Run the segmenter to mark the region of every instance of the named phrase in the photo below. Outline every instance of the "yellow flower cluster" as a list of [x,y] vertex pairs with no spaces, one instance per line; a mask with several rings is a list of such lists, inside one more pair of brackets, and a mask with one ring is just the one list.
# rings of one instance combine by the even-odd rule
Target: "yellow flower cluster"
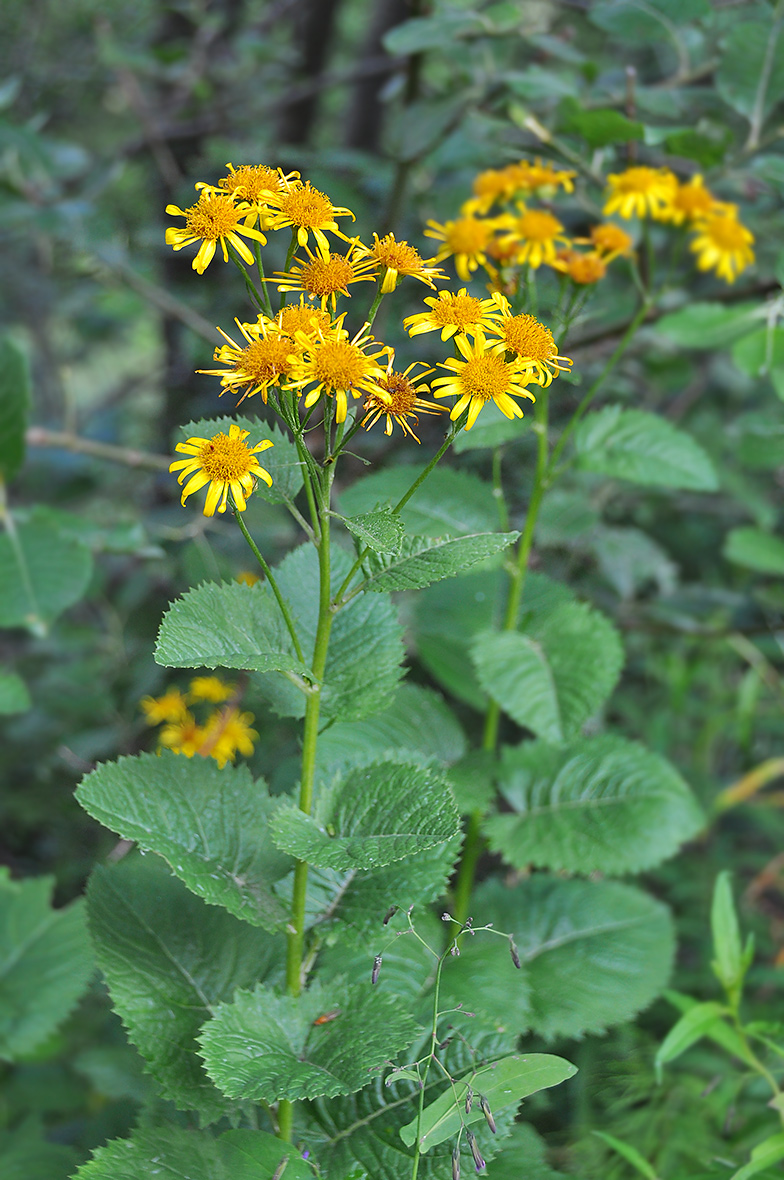
[[[190,758],[196,755],[213,758],[220,767],[235,759],[238,753],[246,757],[252,754],[258,734],[250,727],[254,719],[253,714],[241,712],[235,703],[237,692],[235,685],[225,683],[218,676],[201,676],[191,679],[187,694],[183,694],[177,687],[170,688],[160,697],[144,697],[139,703],[149,725],[162,727],[159,734],[159,749],[167,748]],[[207,703],[222,706],[213,710],[199,724],[190,706],[197,706],[202,714]]]

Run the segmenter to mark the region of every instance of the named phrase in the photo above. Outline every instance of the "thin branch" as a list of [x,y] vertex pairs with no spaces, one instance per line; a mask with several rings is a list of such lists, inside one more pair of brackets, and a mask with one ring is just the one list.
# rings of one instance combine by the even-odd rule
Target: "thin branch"
[[171,461],[170,457],[118,446],[84,438],[69,432],[51,431],[41,427],[29,427],[26,433],[26,441],[29,446],[65,450],[86,455],[131,467],[167,471]]

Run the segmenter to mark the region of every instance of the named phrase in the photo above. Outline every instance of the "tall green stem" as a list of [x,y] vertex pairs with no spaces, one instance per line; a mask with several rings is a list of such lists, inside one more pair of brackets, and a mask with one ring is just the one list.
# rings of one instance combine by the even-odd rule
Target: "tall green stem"
[[250,534],[239,510],[235,508],[235,517],[246,541],[257,560],[269,583],[282,614],[296,653],[297,657],[301,663],[305,662],[298,635],[288,605],[282,595],[270,568]]

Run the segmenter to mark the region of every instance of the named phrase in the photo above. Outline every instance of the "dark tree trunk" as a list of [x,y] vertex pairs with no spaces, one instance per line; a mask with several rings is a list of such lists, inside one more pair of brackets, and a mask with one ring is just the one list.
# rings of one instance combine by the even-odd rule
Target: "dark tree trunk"
[[[400,66],[400,60],[389,57],[389,69],[382,69],[358,80],[353,87],[346,121],[347,125],[345,140],[346,146],[377,154],[379,150],[384,109],[379,96],[391,72]],[[382,41],[384,34],[410,16],[410,8],[405,0],[376,0],[362,53],[362,60],[369,63],[385,56]]]
[[[329,49],[340,0],[300,0],[294,11],[294,42],[299,52],[298,81],[312,81],[322,73]],[[314,93],[285,106],[281,114],[279,133],[282,143],[303,145],[308,142],[316,118],[318,105],[318,94]]]

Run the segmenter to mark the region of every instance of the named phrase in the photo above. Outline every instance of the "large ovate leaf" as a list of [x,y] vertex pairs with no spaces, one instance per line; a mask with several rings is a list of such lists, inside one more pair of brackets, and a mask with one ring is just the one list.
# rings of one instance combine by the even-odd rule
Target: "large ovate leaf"
[[492,848],[518,869],[533,865],[576,873],[602,872],[609,875],[643,871],[673,855],[681,844],[699,832],[705,820],[689,788],[670,762],[640,746],[611,734],[553,747],[538,740],[504,752],[500,777],[501,793],[514,812],[492,816],[484,825]]
[[678,346],[691,349],[710,350],[726,348],[730,343],[755,330],[759,322],[759,303],[747,302],[729,306],[723,303],[694,302],[690,301],[683,308],[662,317],[657,321],[656,330],[665,334]]
[[87,546],[62,533],[52,525],[34,520],[17,524],[13,536],[7,530],[0,533],[0,627],[25,627],[37,634],[44,634],[54,619],[83,596],[90,581],[93,566],[91,553]]
[[490,881],[477,888],[471,906],[477,924],[493,921],[496,929],[513,934],[530,988],[531,1028],[546,1038],[575,1036],[600,1031],[628,1019],[650,1004],[666,983],[672,964],[675,942],[668,908],[639,890],[615,882],[566,880],[536,875],[508,890],[500,881]]
[[527,434],[531,421],[530,417],[508,419],[498,408],[493,401],[487,403],[470,431],[463,430],[456,437],[451,447],[456,454],[475,449],[495,448],[509,443]]
[[781,36],[780,22],[742,21],[733,24],[724,42],[724,52],[716,76],[716,87],[720,96],[736,111],[751,120],[758,114],[761,120],[784,96],[784,41]]
[[98,868],[93,872],[88,887],[89,923],[98,962],[105,976],[115,1008],[164,1095],[180,1109],[197,1111],[204,1124],[235,1113],[237,1108],[213,1087],[197,1054],[196,1036],[218,1003],[231,999],[236,989],[267,979],[275,983],[282,975],[286,947],[281,936],[261,935],[257,927],[241,922],[221,908],[207,905],[170,874],[158,857],[129,857],[110,869]]
[[0,482],[9,482],[22,466],[25,454],[25,434],[30,398],[30,375],[26,357],[10,339],[4,337],[0,342]]
[[200,1036],[205,1067],[217,1086],[232,1098],[271,1102],[353,1093],[369,1083],[376,1069],[412,1043],[418,1028],[403,1006],[372,988],[370,983],[348,985],[336,982],[324,985],[317,982],[298,997],[280,995],[260,984],[253,992],[239,992],[233,1002],[220,1005]]
[[156,662],[167,667],[218,668],[306,673],[307,669],[296,657],[277,604],[268,588],[258,583],[253,585],[235,582],[202,584],[171,604],[161,623],[155,654]]
[[289,435],[285,433],[274,423],[269,423],[256,418],[239,416],[223,416],[189,423],[181,428],[184,440],[193,437],[210,438],[220,432],[227,434],[232,424],[250,432],[245,444],[252,447],[262,440],[272,440],[273,446],[257,455],[259,463],[272,477],[272,485],[268,486],[265,481],[259,480],[254,495],[274,504],[293,501],[303,484],[302,465],[295,444]]
[[476,564],[504,550],[518,538],[519,532],[505,533],[487,533],[455,538],[449,537],[436,538],[418,537],[404,538],[399,553],[392,557],[382,556],[369,557],[365,564],[367,574],[366,589],[378,592],[414,590],[456,575]]
[[485,632],[476,637],[472,651],[479,683],[507,714],[537,735],[551,741],[560,741],[575,735],[583,724],[598,710],[613,690],[623,663],[623,650],[618,632],[604,615],[582,603],[564,603],[537,620],[532,620],[524,634],[513,632]]
[[716,474],[710,459],[700,445],[689,435],[658,415],[646,411],[609,406],[599,411],[586,415],[575,431],[576,466],[580,469],[644,485],[714,492],[718,486]]
[[[489,532],[498,526],[498,510],[491,486],[468,472],[439,467],[432,472],[400,512],[407,533],[434,537],[455,536]],[[340,494],[341,507],[347,515],[369,512],[384,504],[394,507],[414,482],[421,471],[421,466],[399,465],[360,480]]]
[[443,1093],[436,1101],[425,1107],[420,1121],[415,1119],[402,1128],[400,1134],[404,1142],[410,1146],[416,1142],[418,1130],[420,1149],[424,1151],[455,1136],[463,1125],[471,1125],[485,1119],[477,1098],[469,1113],[464,1110],[469,1088],[476,1094],[485,1097],[492,1113],[510,1105],[516,1105],[525,1097],[540,1090],[557,1085],[574,1075],[577,1071],[576,1067],[564,1059],[553,1055],[534,1053],[510,1056],[468,1074]]
[[730,531],[726,538],[723,551],[724,557],[734,564],[759,573],[784,576],[784,539],[761,530],[749,527],[740,527]]
[[38,1118],[31,1117],[13,1130],[0,1129],[0,1175],[5,1180],[66,1180],[72,1173],[77,1158],[74,1147],[49,1142],[45,1137],[44,1129]]
[[212,758],[190,758],[164,750],[158,755],[144,754],[101,765],[81,782],[76,796],[87,812],[123,837],[137,842],[142,849],[160,854],[189,889],[211,904],[223,906],[237,917],[272,931],[286,921],[287,911],[273,892],[273,884],[291,870],[291,862],[272,844],[268,824],[275,807],[263,782],[254,782],[247,767],[227,765],[220,769]]
[[281,806],[271,822],[273,839],[279,848],[290,855],[318,866],[342,871],[380,868],[402,858],[438,845],[454,836],[458,829],[459,817],[448,782],[428,769],[407,763],[380,762],[348,771],[342,780],[320,792],[313,815],[307,815],[294,805]]
[[[392,603],[377,596],[358,595],[334,616],[322,692],[321,719],[355,720],[374,714],[388,705],[398,686],[403,655],[402,630]],[[290,605],[306,658],[311,659],[317,626],[319,573],[317,555],[313,545],[304,545],[287,556],[275,570],[275,576],[282,593]],[[304,713],[305,699],[295,686],[280,676],[260,675],[255,680],[275,710],[283,715],[299,717]],[[353,563],[351,555],[333,546],[331,553],[331,582],[333,594],[337,593]]]
[[30,696],[26,685],[22,679],[15,673],[0,669],[0,715],[9,715],[23,713],[31,708]]
[[50,906],[54,879],[45,877],[17,882],[11,880],[7,869],[0,867],[0,1060],[12,1061],[33,1052],[68,1015],[86,988],[94,967],[86,926],[83,902],[77,901],[58,911]]

